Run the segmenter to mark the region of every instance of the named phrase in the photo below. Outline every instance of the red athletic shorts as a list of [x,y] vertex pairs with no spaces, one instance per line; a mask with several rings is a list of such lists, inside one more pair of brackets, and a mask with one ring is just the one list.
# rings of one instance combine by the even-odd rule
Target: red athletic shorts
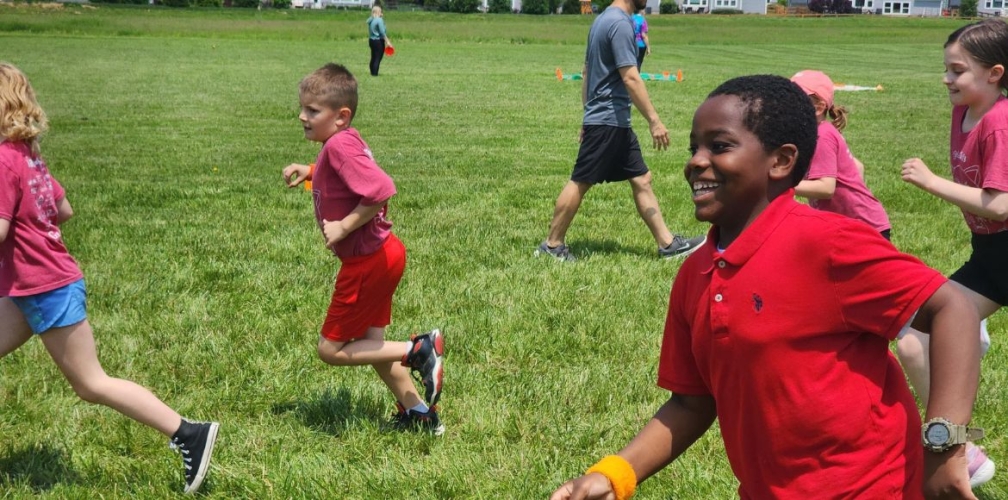
[[364,337],[369,327],[385,327],[390,323],[392,298],[403,273],[406,262],[406,253],[404,245],[394,234],[390,234],[381,248],[372,254],[344,259],[337,275],[330,305],[321,330],[321,336],[333,342],[346,342]]

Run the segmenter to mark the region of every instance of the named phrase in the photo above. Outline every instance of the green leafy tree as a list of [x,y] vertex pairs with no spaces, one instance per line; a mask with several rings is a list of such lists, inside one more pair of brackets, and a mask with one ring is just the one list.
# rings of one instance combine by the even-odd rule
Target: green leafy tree
[[673,1],[662,1],[659,6],[659,12],[662,14],[675,14],[680,12],[680,8],[679,4]]
[[540,15],[545,15],[549,13],[549,6],[546,0],[522,0],[521,13],[525,14]]
[[488,5],[488,13],[512,13],[511,1],[509,0],[489,0]]
[[978,12],[977,8],[978,4],[978,0],[961,0],[959,11],[959,16],[969,18],[976,17]]

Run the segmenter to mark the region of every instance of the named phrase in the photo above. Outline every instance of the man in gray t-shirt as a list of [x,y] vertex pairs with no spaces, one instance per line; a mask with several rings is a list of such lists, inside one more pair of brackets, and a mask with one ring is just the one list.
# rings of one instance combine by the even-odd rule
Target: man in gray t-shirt
[[547,254],[565,261],[575,260],[565,242],[566,233],[587,191],[596,183],[630,181],[637,211],[651,232],[658,246],[658,254],[662,257],[687,256],[704,242],[705,236],[690,238],[672,234],[666,226],[651,185],[652,176],[644,162],[636,135],[631,128],[631,101],[648,121],[654,147],[660,150],[667,149],[670,136],[650,101],[645,85],[637,69],[637,50],[631,13],[644,8],[646,0],[614,0],[610,7],[597,17],[589,30],[582,88],[584,115],[579,153],[570,180],[563,188],[557,200],[547,239],[537,247],[536,255]]

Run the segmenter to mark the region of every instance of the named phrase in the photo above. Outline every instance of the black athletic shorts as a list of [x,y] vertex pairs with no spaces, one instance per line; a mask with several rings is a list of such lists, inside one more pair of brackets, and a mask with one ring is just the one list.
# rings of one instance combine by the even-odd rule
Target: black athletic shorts
[[648,169],[642,156],[641,149],[636,136],[632,129],[605,125],[588,125],[583,127],[584,131],[577,159],[571,177],[572,181],[589,184],[624,181],[647,173]]
[[983,296],[1003,306],[1008,305],[1008,230],[993,234],[979,234],[973,233],[971,239],[972,253],[968,261],[948,278]]

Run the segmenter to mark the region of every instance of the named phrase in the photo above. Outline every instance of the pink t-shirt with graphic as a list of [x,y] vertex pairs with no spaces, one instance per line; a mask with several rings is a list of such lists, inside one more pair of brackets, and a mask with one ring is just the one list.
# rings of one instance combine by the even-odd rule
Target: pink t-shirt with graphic
[[318,156],[312,179],[312,191],[317,221],[321,230],[323,219],[330,221],[342,220],[359,205],[383,205],[381,211],[373,218],[338,242],[333,250],[340,259],[371,254],[378,250],[391,232],[392,223],[386,219],[387,207],[386,203],[396,192],[393,181],[375,161],[371,151],[356,129],[349,128],[335,134],[327,140]]
[[65,286],[82,278],[82,273],[63,243],[60,229],[57,225],[57,204],[65,195],[64,190],[50,174],[43,160],[32,154],[30,147],[22,142],[4,142],[0,143],[0,219],[10,220],[10,228],[4,241],[0,243],[0,297],[36,295]]
[[844,138],[832,123],[824,120],[818,124],[818,141],[806,179],[813,180],[826,177],[836,178],[836,187],[831,199],[811,199],[808,204],[816,209],[841,214],[867,223],[877,231],[881,232],[890,229],[890,222],[882,205],[867,187],[857,169],[855,161]]
[[[1002,96],[971,131],[964,133],[961,128],[968,106],[954,106],[952,113],[952,122],[950,140],[950,161],[953,180],[957,183],[972,187],[1008,192],[1008,99]],[[1008,230],[1008,221],[1000,222],[971,214],[963,210],[963,215],[968,226],[974,234],[992,234]]]

